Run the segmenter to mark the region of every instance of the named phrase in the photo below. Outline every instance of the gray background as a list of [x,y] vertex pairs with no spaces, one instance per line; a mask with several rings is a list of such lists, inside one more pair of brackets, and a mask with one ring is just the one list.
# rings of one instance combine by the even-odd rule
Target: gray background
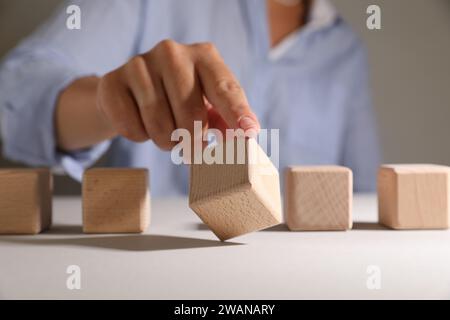
[[[430,162],[450,165],[450,126],[447,122],[450,118],[450,0],[372,0],[332,0],[339,11],[362,37],[368,47],[374,100],[379,126],[385,162]],[[61,0],[0,0],[0,58],[4,54],[48,16]],[[371,3],[380,5],[382,12],[382,29],[373,31],[366,29],[366,9]],[[79,192],[79,185],[59,176],[55,186],[58,193],[68,193]],[[0,160],[0,166],[16,165],[4,160]]]

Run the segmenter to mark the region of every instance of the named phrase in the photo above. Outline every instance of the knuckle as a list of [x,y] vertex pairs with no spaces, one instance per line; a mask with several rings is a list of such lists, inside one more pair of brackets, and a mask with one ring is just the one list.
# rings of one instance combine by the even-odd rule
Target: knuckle
[[166,39],[158,43],[156,47],[158,51],[160,51],[164,56],[169,57],[174,57],[178,56],[179,47],[178,43],[170,39]]
[[203,52],[208,53],[214,53],[218,52],[216,46],[211,42],[205,42],[197,44],[196,45],[196,49],[197,49]]
[[125,68],[131,71],[139,70],[140,69],[144,66],[145,62],[143,57],[139,55],[132,57],[127,63],[126,62]]
[[234,96],[243,94],[242,93],[242,89],[240,85],[236,80],[228,79],[221,79],[216,82],[215,86],[215,90],[218,96],[221,97],[227,97],[231,95]]
[[165,39],[161,41],[157,44],[157,47],[159,47],[163,49],[164,50],[170,50],[177,46],[177,42],[171,39]]

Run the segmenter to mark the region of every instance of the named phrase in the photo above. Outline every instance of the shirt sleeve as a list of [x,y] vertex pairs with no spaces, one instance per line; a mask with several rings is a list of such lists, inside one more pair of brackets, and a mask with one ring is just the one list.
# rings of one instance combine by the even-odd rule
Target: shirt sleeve
[[[79,0],[61,5],[50,20],[24,41],[7,56],[0,68],[0,90],[1,132],[3,143],[3,152],[6,157],[29,165],[62,168],[74,178],[80,179],[84,169],[94,163],[107,149],[110,143],[106,141],[86,149],[68,153],[59,151],[55,144],[54,111],[59,94],[65,87],[78,78],[93,75],[99,76],[116,68],[137,52],[137,48],[140,37],[144,1],[135,0],[127,1]],[[70,14],[66,13],[66,8],[73,4],[78,5],[81,12],[81,29],[69,30],[66,26],[66,21]]]
[[354,174],[354,189],[358,192],[373,192],[376,188],[376,173],[381,160],[377,126],[371,99],[368,71],[367,55],[365,50],[359,43],[351,57],[349,72],[351,73],[350,88],[348,96],[348,106],[347,123],[345,133],[343,153],[343,164],[351,168]]

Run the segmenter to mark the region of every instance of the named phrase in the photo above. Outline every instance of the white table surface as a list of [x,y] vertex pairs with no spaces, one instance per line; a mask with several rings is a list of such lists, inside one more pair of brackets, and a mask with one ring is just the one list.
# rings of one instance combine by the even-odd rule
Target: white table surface
[[[376,197],[368,195],[356,195],[354,201],[354,229],[346,232],[290,232],[283,226],[242,236],[223,243],[217,240],[189,208],[185,198],[167,199],[152,199],[152,221],[147,233],[140,235],[82,235],[81,230],[81,198],[54,198],[53,229],[37,236],[0,236],[0,299],[60,298],[189,299],[241,299],[370,298],[450,298],[450,231],[400,231],[386,230],[376,224]],[[78,265],[81,269],[81,290],[69,290],[66,286],[67,275],[66,270],[69,265]],[[369,290],[366,284],[368,277],[367,268],[371,265],[379,266],[381,273],[381,289]]]

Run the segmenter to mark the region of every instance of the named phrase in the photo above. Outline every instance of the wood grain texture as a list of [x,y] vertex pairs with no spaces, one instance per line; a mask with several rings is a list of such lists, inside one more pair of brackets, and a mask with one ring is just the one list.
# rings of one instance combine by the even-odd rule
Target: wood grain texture
[[378,207],[379,221],[384,225],[394,229],[444,229],[449,227],[450,211],[450,181],[449,177],[450,173],[450,168],[445,166],[420,164],[397,164],[395,165],[384,165],[380,167],[378,175]]
[[49,169],[43,168],[35,169],[4,169],[0,170],[0,234],[37,234],[50,227],[52,218],[52,176]]
[[86,233],[140,233],[146,230],[150,222],[150,197],[148,179],[149,174],[147,169],[94,168],[86,171],[83,178],[83,184],[82,188],[83,198],[83,231]]
[[285,202],[286,222],[290,230],[297,231],[346,230],[352,228],[352,197],[353,179],[351,170],[347,168],[338,166],[293,166],[286,169],[285,174]]
[[[279,224],[282,218],[281,209],[281,201],[278,171],[267,156],[254,139],[245,139],[245,161],[241,164],[193,164],[190,168],[190,183],[189,206],[215,234],[222,241],[247,233],[267,228]],[[225,143],[221,147],[226,150]]]

